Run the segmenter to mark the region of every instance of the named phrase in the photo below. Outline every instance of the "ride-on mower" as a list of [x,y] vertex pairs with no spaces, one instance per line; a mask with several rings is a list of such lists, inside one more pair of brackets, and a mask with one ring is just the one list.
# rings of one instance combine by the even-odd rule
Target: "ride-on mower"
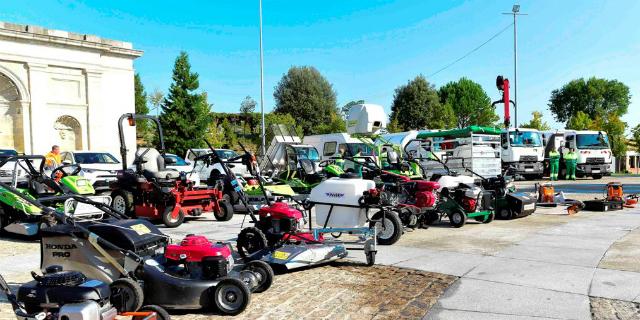
[[[220,221],[226,221],[231,219],[233,215],[233,205],[224,198],[221,190],[210,187],[199,189],[186,179],[186,175],[173,170],[167,170],[164,164],[170,164],[173,158],[164,157],[164,141],[162,128],[157,118],[151,116],[127,113],[121,116],[118,123],[123,170],[117,173],[117,180],[111,185],[114,210],[132,217],[142,217],[154,220],[160,220],[168,227],[177,227],[184,221],[185,215],[199,216],[204,212],[213,212],[215,218]],[[128,170],[127,165],[127,151],[123,130],[123,123],[126,119],[130,125],[134,126],[137,119],[147,119],[155,122],[157,128],[159,143],[159,150],[152,148],[141,148],[136,151],[134,162],[135,170]]]
[[170,309],[187,309],[216,308],[224,314],[237,314],[243,311],[250,302],[250,293],[268,290],[273,280],[273,271],[267,263],[260,261],[252,261],[246,264],[235,264],[229,243],[212,243],[202,237],[189,235],[178,245],[169,245],[169,238],[148,221],[139,219],[128,219],[107,205],[76,195],[59,196],[59,200],[70,199],[99,209],[109,218],[96,221],[89,220],[77,221],[72,217],[21,194],[18,190],[0,182],[1,186],[58,221],[56,225],[41,230],[41,270],[53,266],[60,266],[67,270],[80,271],[88,277],[108,283],[112,291],[111,301],[119,312],[139,310],[143,303],[157,305]]

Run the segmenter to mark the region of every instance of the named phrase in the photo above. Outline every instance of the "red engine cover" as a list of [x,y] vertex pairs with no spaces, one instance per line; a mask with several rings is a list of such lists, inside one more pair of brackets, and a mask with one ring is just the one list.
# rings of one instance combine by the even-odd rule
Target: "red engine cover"
[[298,220],[302,219],[302,213],[298,210],[289,206],[289,205],[283,202],[276,202],[270,206],[261,208],[259,211],[259,217],[265,217],[270,216],[274,219],[279,219],[292,218]]
[[192,235],[184,238],[179,245],[176,244],[168,245],[165,250],[165,258],[173,260],[179,260],[182,254],[186,255],[186,262],[200,262],[204,257],[217,256],[221,256],[226,259],[231,255],[231,251],[229,247],[222,243],[212,243],[205,237]]
[[435,204],[436,198],[435,194],[431,191],[424,191],[420,192],[416,192],[416,206],[420,208],[432,207]]
[[440,188],[439,182],[433,181],[418,180],[414,182],[416,183],[415,187],[415,190],[419,192],[422,191],[431,191],[436,190]]
[[476,207],[477,200],[476,199],[464,197],[462,200],[462,205],[466,212],[471,212],[475,211]]

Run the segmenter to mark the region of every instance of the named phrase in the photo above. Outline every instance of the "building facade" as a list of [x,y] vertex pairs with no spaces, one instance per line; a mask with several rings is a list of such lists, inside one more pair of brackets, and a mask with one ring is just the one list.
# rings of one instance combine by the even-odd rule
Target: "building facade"
[[[60,145],[63,151],[84,150],[108,151],[117,156],[119,151],[117,120],[123,113],[134,112],[134,77],[133,60],[142,55],[141,51],[133,49],[131,43],[111,40],[98,37],[57,30],[50,30],[41,27],[0,22],[0,148],[12,148],[27,154],[42,154],[49,151],[53,144]],[[131,128],[126,131],[126,142],[132,147],[135,143],[135,131]]]

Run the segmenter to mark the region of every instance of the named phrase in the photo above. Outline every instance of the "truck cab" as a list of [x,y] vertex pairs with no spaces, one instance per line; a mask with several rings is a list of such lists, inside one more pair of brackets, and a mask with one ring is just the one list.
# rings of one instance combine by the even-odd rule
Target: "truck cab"
[[511,128],[502,130],[501,135],[501,146],[502,150],[501,154],[502,166],[503,169],[511,168],[513,173],[520,175],[526,178],[542,178],[544,170],[544,144],[541,132],[535,129],[521,128]]
[[565,164],[564,161],[564,155],[568,153],[573,147],[577,155],[576,177],[591,177],[598,179],[605,175],[611,175],[612,154],[607,133],[602,131],[575,130],[568,130],[563,132],[556,132],[548,135],[547,145],[545,149],[545,155],[547,155],[551,149],[560,149],[561,157],[560,168],[561,176],[564,176],[563,172]]

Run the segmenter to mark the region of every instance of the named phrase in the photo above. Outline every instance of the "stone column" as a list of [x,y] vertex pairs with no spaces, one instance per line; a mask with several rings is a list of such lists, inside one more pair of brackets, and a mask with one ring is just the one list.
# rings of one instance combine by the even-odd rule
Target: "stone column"
[[18,106],[19,110],[19,116],[21,117],[22,133],[22,151],[26,154],[33,154],[31,132],[32,128],[31,124],[31,120],[30,103],[27,101],[20,101]]
[[[29,90],[31,99],[29,112],[25,112],[22,114],[31,114],[30,121],[26,118],[26,123],[30,123],[30,126],[25,125],[25,129],[29,127],[29,133],[25,134],[25,152],[30,150],[32,154],[44,154],[50,150],[52,141],[54,141],[54,132],[53,125],[56,119],[51,119],[49,110],[47,110],[48,93],[48,83],[49,77],[47,73],[47,65],[38,63],[28,63],[29,85]],[[30,144],[30,149],[26,148],[26,144]],[[34,135],[34,131],[38,131],[38,135]],[[30,142],[27,143],[27,137],[29,137]]]
[[101,133],[104,134],[105,131],[101,129],[105,126],[104,119],[101,120],[99,116],[100,114],[99,110],[102,108],[102,71],[97,69],[85,69],[86,79],[86,88],[87,110],[87,126],[86,130],[83,130],[83,141],[87,141],[83,147],[89,150],[93,150],[93,148],[101,148],[99,141],[102,137],[97,136]]

